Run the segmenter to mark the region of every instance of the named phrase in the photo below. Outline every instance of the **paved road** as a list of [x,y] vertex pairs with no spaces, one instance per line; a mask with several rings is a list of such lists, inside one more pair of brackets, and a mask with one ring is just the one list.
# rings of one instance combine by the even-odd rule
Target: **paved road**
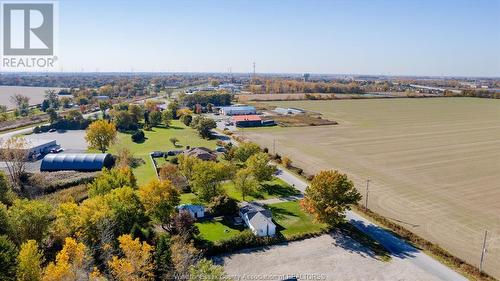
[[[0,133],[0,140],[6,140],[16,135],[28,133],[32,132],[34,127],[43,125],[45,124],[39,124],[37,125],[21,129],[8,132],[4,133]],[[94,115],[99,114],[99,112],[93,112],[82,115],[85,118],[87,118],[91,116],[96,116]],[[46,123],[47,125],[49,124],[47,123]]]
[[[425,271],[437,277],[442,280],[453,281],[467,280],[466,278],[419,250],[410,245],[405,241],[394,236],[379,226],[374,224],[352,211],[347,211],[346,216],[347,220],[357,228],[371,237],[383,245],[386,249],[390,251],[392,255],[403,259],[411,263]],[[277,177],[283,180],[289,184],[295,186],[299,191],[304,192],[308,184],[302,179],[288,171],[279,169]]]

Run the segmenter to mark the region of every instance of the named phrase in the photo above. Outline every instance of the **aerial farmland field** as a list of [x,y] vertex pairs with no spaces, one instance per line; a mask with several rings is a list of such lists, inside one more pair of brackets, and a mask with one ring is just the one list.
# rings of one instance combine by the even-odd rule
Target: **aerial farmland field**
[[294,107],[322,113],[325,118],[337,121],[340,125],[293,128],[267,128],[243,130],[242,135],[272,150],[274,139],[277,153],[291,157],[296,166],[303,168],[308,173],[314,173],[324,169],[337,169],[348,174],[364,196],[366,179],[370,179],[369,208],[402,225],[413,232],[441,246],[472,264],[478,266],[484,234],[488,230],[487,251],[483,268],[495,277],[500,278],[500,100],[469,98],[429,98],[425,99],[395,99],[267,102],[282,107]]

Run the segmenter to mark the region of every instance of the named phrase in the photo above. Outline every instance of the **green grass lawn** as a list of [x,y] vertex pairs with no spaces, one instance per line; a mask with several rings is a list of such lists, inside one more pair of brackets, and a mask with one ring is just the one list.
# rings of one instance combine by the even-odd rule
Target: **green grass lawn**
[[180,200],[182,205],[183,204],[196,203],[196,202],[200,200],[198,200],[196,194],[192,193],[184,193],[180,195]]
[[244,228],[236,228],[230,225],[228,225],[221,219],[216,219],[195,223],[200,232],[199,237],[206,240],[213,242],[220,240],[228,239],[240,233]]
[[273,216],[273,219],[277,226],[277,230],[281,232],[284,236],[288,238],[289,236],[294,235],[312,232],[318,232],[327,228],[327,225],[319,223],[313,221],[313,217],[302,210],[298,202],[299,201],[292,201],[290,202],[285,202],[281,203],[271,204],[267,206],[272,212]]
[[[153,128],[152,131],[144,131],[146,139],[143,143],[136,143],[132,142],[130,134],[120,133],[118,134],[117,143],[113,146],[111,148],[109,152],[115,154],[122,147],[128,148],[135,157],[141,158],[146,162],[133,170],[139,185],[146,183],[156,177],[152,162],[148,154],[154,151],[166,151],[176,149],[182,149],[188,146],[194,147],[198,146],[202,146],[215,149],[216,145],[216,140],[209,140],[201,139],[195,130],[186,126],[178,120],[174,120],[170,128]],[[175,137],[179,140],[178,147],[174,147],[169,140],[171,137]]]
[[[295,195],[299,195],[301,193],[292,187],[282,180],[278,178],[274,178],[270,181],[266,181],[261,184],[261,189],[257,191],[250,195],[245,196],[245,201],[250,201],[266,199],[284,197]],[[228,195],[233,198],[239,201],[243,201],[243,199],[240,192],[237,190],[232,182],[228,182],[222,185]]]
[[[274,178],[270,181],[262,182],[262,190],[258,191],[251,195],[247,195],[245,198],[245,201],[250,201],[266,199],[284,197],[295,195],[299,195],[301,193],[280,179],[278,178]],[[224,189],[228,196],[239,201],[243,201],[241,194],[235,187],[233,181],[229,181],[222,184],[222,188]],[[181,203],[195,203],[199,201],[194,193],[185,193],[181,195]]]

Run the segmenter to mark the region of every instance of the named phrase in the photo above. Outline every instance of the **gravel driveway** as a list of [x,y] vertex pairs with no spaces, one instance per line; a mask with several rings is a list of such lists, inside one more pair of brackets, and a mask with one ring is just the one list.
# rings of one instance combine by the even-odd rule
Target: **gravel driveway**
[[380,261],[373,257],[373,253],[368,249],[360,245],[356,241],[339,234],[332,234],[290,243],[286,245],[280,245],[257,249],[247,250],[231,255],[222,256],[215,259],[216,263],[222,264],[227,273],[235,280],[285,280],[296,274],[298,280],[429,280],[441,280],[411,263],[405,262],[404,258],[393,257],[389,262]]

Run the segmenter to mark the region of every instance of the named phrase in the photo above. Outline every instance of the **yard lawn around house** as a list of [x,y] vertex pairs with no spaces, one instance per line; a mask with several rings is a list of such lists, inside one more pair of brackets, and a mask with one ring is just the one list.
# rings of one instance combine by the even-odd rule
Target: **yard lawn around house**
[[[300,192],[282,180],[278,178],[273,178],[272,180],[263,182],[261,185],[263,186],[261,191],[258,191],[251,195],[245,196],[245,201],[249,202],[251,201],[268,199],[277,198],[300,195]],[[243,201],[241,194],[235,187],[233,181],[228,181],[222,184],[222,188],[224,189],[228,196],[238,201]],[[184,193],[180,196],[182,204],[191,203],[196,203],[199,201],[194,193]]]
[[197,202],[198,201],[199,201],[196,195],[197,194],[191,193],[182,193],[180,196],[180,203],[183,204],[192,204]]
[[237,235],[246,228],[242,227],[238,228],[226,224],[221,218],[216,218],[218,219],[207,220],[195,223],[198,228],[200,232],[199,237],[203,239],[208,241],[215,242],[221,240],[225,240]]
[[[245,201],[251,201],[275,198],[294,196],[300,195],[300,192],[282,180],[278,178],[274,177],[272,180],[261,183],[262,188],[253,194],[245,196]],[[222,185],[228,196],[235,199],[239,201],[243,201],[241,194],[241,192],[236,189],[233,182],[229,181]]]
[[301,209],[298,201],[292,201],[286,202],[266,205],[271,211],[273,215],[273,221],[277,224],[277,229],[287,239],[292,236],[295,235],[320,232],[325,230],[329,227],[325,224],[314,222],[313,217]]
[[[208,140],[200,138],[196,130],[186,126],[178,120],[173,120],[171,125],[169,128],[157,127],[153,128],[152,131],[144,131],[146,139],[143,143],[134,143],[131,139],[131,134],[122,133],[118,133],[117,139],[117,143],[110,148],[109,153],[116,154],[120,148],[127,148],[135,157],[143,159],[145,163],[133,169],[134,174],[137,179],[138,185],[144,184],[157,177],[149,154],[154,151],[163,151],[184,149],[187,146],[195,147],[202,146],[212,149],[216,149],[216,139]],[[174,147],[169,140],[172,137],[176,137],[179,141],[177,147]]]

